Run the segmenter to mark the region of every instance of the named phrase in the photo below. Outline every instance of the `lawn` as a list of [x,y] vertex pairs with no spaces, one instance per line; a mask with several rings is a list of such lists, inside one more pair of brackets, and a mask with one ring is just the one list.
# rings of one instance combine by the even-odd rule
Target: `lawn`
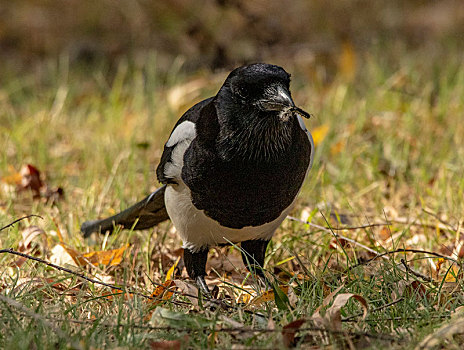
[[[74,64],[65,56],[33,65],[23,73],[9,67],[0,73],[0,228],[26,215],[37,214],[0,230],[0,349],[78,348],[258,348],[267,349],[291,347],[459,349],[464,345],[463,235],[464,191],[464,68],[462,52],[451,43],[415,51],[396,46],[376,46],[359,53],[347,48],[336,58],[335,74],[327,74],[318,64],[301,66],[279,61],[292,75],[292,91],[295,102],[315,116],[305,123],[316,140],[315,162],[290,218],[284,222],[267,250],[266,271],[275,282],[274,291],[266,292],[239,261],[239,247],[212,249],[209,258],[207,283],[218,286],[220,303],[199,298],[182,268],[180,242],[170,221],[146,231],[115,230],[114,234],[83,239],[78,229],[85,220],[111,215],[143,198],[159,186],[154,172],[170,130],[185,109],[216,92],[228,72],[186,72],[180,61],[174,61],[169,71],[158,71],[156,53],[123,58],[115,66],[100,62],[90,66]],[[8,253],[8,248],[69,269],[64,271],[44,263]],[[100,285],[96,280],[121,289]]]

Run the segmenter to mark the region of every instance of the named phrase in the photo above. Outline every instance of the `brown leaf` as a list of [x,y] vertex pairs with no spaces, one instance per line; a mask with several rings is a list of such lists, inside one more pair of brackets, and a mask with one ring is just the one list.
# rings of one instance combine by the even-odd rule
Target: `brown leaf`
[[285,347],[288,348],[296,346],[295,341],[295,335],[298,330],[306,321],[305,319],[300,319],[292,322],[283,327],[282,333],[282,337],[283,341]]
[[30,247],[30,245],[37,237],[42,236],[45,248],[47,243],[46,239],[46,235],[44,230],[37,226],[33,225],[27,227],[21,232],[22,238],[22,239],[19,244],[20,248],[18,249],[22,252],[27,251]]
[[[256,297],[250,302],[250,305],[259,305],[265,302],[274,301],[275,299],[274,293],[272,289],[271,289]],[[287,285],[280,285],[279,287],[287,296],[292,307],[296,302],[296,296],[294,293],[293,289]]]
[[405,285],[404,288],[402,295],[404,296],[411,297],[413,296],[420,300],[422,299],[427,295],[425,286],[420,282],[416,280],[415,280],[410,283]]
[[185,335],[182,339],[172,340],[150,341],[149,345],[151,349],[156,350],[179,350],[183,347],[182,346],[187,344],[189,340],[189,336]]
[[342,326],[341,319],[341,308],[345,306],[349,299],[353,298],[360,302],[363,308],[363,319],[367,317],[368,307],[366,300],[361,296],[356,294],[350,293],[343,293],[338,295],[337,295],[331,307],[328,308],[325,316],[326,326],[330,327],[336,330],[341,330]]
[[312,316],[311,319],[317,327],[322,327],[329,328],[337,330],[341,330],[341,308],[345,306],[349,299],[353,298],[359,301],[363,308],[363,318],[367,317],[368,306],[366,300],[362,296],[351,293],[343,293],[336,296],[333,303],[331,307],[328,308],[324,314],[320,313],[322,308],[328,306],[334,297],[340,290],[344,286],[341,286],[328,295],[324,300],[321,306],[318,307]]
[[156,305],[165,300],[169,300],[172,296],[175,293],[169,289],[176,286],[175,282],[171,280],[166,280],[162,285],[158,285],[155,289],[151,296],[154,300],[153,299],[153,304]]
[[173,280],[176,286],[180,289],[182,293],[187,294],[188,294],[187,297],[191,302],[194,306],[198,306],[198,298],[195,297],[198,295],[198,288],[192,285],[180,280]]
[[18,188],[21,190],[25,190],[30,189],[34,195],[34,197],[40,197],[40,191],[44,184],[41,178],[41,172],[34,166],[30,164],[26,164],[20,169],[21,181]]
[[[22,239],[19,243],[18,247],[18,251],[28,254],[31,253],[31,249],[35,248],[30,244],[41,236],[43,241],[38,246],[44,251],[48,249],[48,244],[45,232],[40,227],[32,225],[25,228],[22,232]],[[21,267],[28,258],[22,257],[18,257],[14,262],[9,265],[12,266]]]
[[100,264],[107,266],[115,266],[120,264],[122,260],[124,252],[131,245],[127,244],[120,248],[103,251],[97,251],[83,254],[84,262],[88,262],[96,266]]

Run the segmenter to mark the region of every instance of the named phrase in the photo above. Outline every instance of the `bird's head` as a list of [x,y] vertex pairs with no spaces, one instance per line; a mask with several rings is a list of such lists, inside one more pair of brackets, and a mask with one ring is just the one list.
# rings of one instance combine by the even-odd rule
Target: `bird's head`
[[215,103],[220,130],[217,142],[220,155],[224,159],[237,158],[255,160],[268,160],[277,159],[291,144],[293,128],[301,128],[300,121],[295,120],[297,115],[309,118],[309,114],[296,106],[292,99],[290,91],[290,76],[284,69],[279,66],[261,63],[257,63],[237,68],[232,71],[226,79],[215,99]]
[[218,94],[222,99],[227,100],[228,105],[241,111],[244,116],[250,116],[250,114],[257,116],[277,116],[283,121],[287,121],[290,117],[296,113],[309,119],[309,114],[296,106],[292,99],[289,86],[290,84],[290,75],[281,67],[274,65],[262,63],[257,63],[237,68],[230,73]]

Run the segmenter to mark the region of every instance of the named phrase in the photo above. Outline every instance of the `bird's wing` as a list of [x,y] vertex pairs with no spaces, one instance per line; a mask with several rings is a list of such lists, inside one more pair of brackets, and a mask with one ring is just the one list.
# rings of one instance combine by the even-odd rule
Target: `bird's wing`
[[115,226],[121,226],[124,228],[138,230],[146,229],[152,227],[165,220],[169,219],[165,206],[164,197],[166,186],[164,185],[141,201],[119,213],[111,217],[99,220],[86,221],[81,225],[81,230],[85,238],[94,232],[99,232],[104,233],[107,231],[112,231]]
[[176,124],[169,138],[164,147],[163,153],[156,171],[157,175],[158,181],[164,184],[176,184],[180,179],[182,170],[184,154],[190,144],[197,135],[196,127],[196,123],[200,116],[202,108],[212,101],[212,97],[195,105],[186,112],[179,120]]

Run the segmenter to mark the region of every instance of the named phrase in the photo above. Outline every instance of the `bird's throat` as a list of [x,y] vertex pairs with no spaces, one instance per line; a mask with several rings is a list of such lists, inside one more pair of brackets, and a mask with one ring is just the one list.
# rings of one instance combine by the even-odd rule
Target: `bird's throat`
[[226,127],[222,128],[218,140],[218,148],[221,158],[224,160],[240,159],[244,161],[272,161],[282,156],[291,144],[292,130],[293,125],[292,118],[281,118],[280,115],[267,118],[254,118],[249,121],[245,127],[240,127],[235,130]]

